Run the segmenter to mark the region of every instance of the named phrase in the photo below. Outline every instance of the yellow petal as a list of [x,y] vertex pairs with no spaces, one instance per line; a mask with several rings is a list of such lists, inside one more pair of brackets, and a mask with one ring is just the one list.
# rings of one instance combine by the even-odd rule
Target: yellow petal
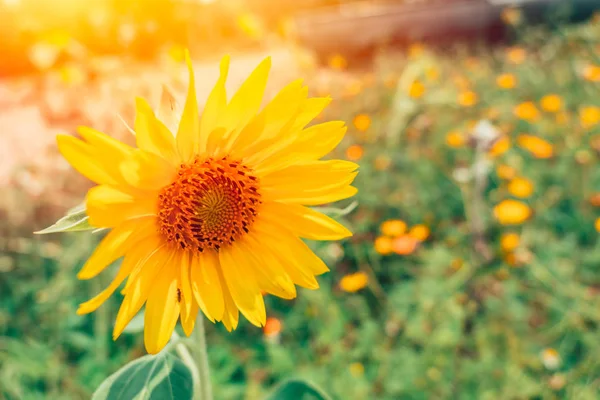
[[[282,150],[293,144],[298,138],[299,131],[295,131],[292,129],[295,122],[295,118],[300,109],[301,103],[305,100],[309,90],[305,87],[299,91],[299,98],[288,103],[289,111],[293,116],[283,125],[277,124],[273,125],[268,119],[266,122],[264,131],[260,139],[240,151],[240,155],[245,158],[245,162],[249,165],[254,168],[259,165],[267,159],[277,154]],[[269,134],[270,131],[275,131],[277,134]]]
[[101,154],[106,157],[110,155],[118,159],[123,159],[127,157],[133,149],[129,146],[103,133],[91,128],[83,126],[79,126],[78,132],[86,142],[96,149]]
[[174,254],[165,247],[161,247],[152,252],[148,258],[139,263],[131,274],[123,291],[125,296],[118,313],[113,331],[113,340],[116,340],[130,321],[138,312],[151,294],[151,290],[155,282],[163,277],[159,275],[163,269],[167,269]]
[[57,135],[57,144],[60,152],[63,156],[71,165],[75,169],[85,177],[99,184],[118,184],[118,179],[110,175],[108,171],[103,168],[102,163],[96,157],[92,146],[74,137],[66,135]]
[[157,196],[149,196],[145,198],[137,198],[110,186],[100,185],[89,190],[86,199],[86,212],[89,217],[90,224],[95,227],[114,227],[122,223],[126,220],[140,217],[157,215]]
[[289,254],[285,253],[272,244],[269,249],[264,251],[265,257],[269,257],[272,263],[279,263],[280,268],[284,269],[285,271],[296,285],[313,290],[319,289],[319,284],[314,275],[309,270],[294,262],[290,263],[288,262]]
[[315,240],[337,240],[352,236],[351,232],[341,224],[329,217],[319,212],[303,206],[295,204],[283,204],[275,202],[269,202],[262,205],[259,218],[263,219],[270,223],[278,224],[285,220],[285,226],[293,233],[303,238]]
[[237,328],[239,320],[239,310],[234,301],[228,288],[223,275],[221,268],[219,268],[217,272],[218,272],[220,283],[221,288],[222,288],[224,304],[224,311],[223,315],[222,322],[226,329],[231,332],[233,330]]
[[260,158],[255,159],[253,169],[257,175],[264,176],[302,161],[313,160],[317,160],[330,153],[341,141],[346,133],[347,129],[343,121],[334,121],[312,126],[300,132],[296,140],[273,150]]
[[182,296],[184,300],[185,307],[181,308],[185,308],[185,312],[186,316],[190,312],[192,303],[194,303],[193,299],[192,290],[190,279],[191,255],[184,251],[178,266],[180,273],[180,285]]
[[203,312],[212,322],[221,320],[223,318],[224,308],[223,290],[217,269],[220,268],[217,254],[213,251],[209,251],[204,254],[194,256],[192,260],[190,275],[193,295]]
[[262,102],[271,65],[271,58],[267,57],[261,62],[242,85],[232,98],[226,109],[226,113],[224,121],[226,130],[235,130],[244,128],[258,112]]
[[306,205],[315,205],[339,200],[349,197],[353,191],[348,189],[358,172],[353,172],[358,166],[352,162],[337,160],[328,161],[311,161],[291,166],[261,178],[261,191],[265,200],[273,200],[285,203],[298,203]]
[[174,133],[177,129],[181,115],[178,104],[170,88],[163,84],[159,107],[156,114],[156,118],[164,123],[164,125],[170,132],[172,137],[174,138]]
[[[290,245],[290,234],[284,230],[266,224],[262,221],[256,221],[253,227],[254,234],[256,238],[260,238],[260,243],[262,247],[261,256],[268,257],[273,257],[272,263],[279,263],[280,268],[284,269],[296,285],[311,289],[317,289],[319,285],[314,275],[320,273],[326,272],[327,268],[314,254],[307,256],[305,251],[302,256],[297,257],[292,251],[299,249]],[[290,254],[294,254],[291,258]],[[298,240],[297,238],[291,238]]]
[[292,280],[286,272],[274,258],[263,254],[263,249],[259,241],[248,235],[244,241],[238,241],[236,245],[241,246],[249,254],[247,259],[252,269],[255,278],[260,289],[270,294],[286,299],[292,299],[296,297],[296,290]]
[[282,131],[283,127],[291,121],[296,115],[305,97],[302,87],[302,80],[297,80],[292,82],[282,89],[265,107],[262,111],[253,118],[249,124],[244,127],[241,131],[236,131],[232,136],[228,138],[229,144],[224,150],[233,152],[243,157],[253,153],[250,146],[266,140],[271,140],[279,135]]
[[194,328],[199,309],[198,305],[195,301],[191,301],[191,307],[189,312],[182,312],[181,319],[181,324],[183,329],[186,336],[190,336]]
[[111,230],[103,239],[77,275],[78,279],[90,279],[96,276],[101,272],[109,265],[122,256],[138,242],[151,235],[156,227],[156,218],[151,217],[127,221]]
[[144,190],[158,190],[172,183],[177,173],[174,165],[167,162],[163,158],[152,153],[137,149],[129,158],[122,163],[120,169],[123,176],[127,183],[132,186]]
[[166,160],[173,164],[177,163],[178,157],[177,150],[175,144],[175,137],[164,124],[157,119],[151,108],[145,100],[141,98],[136,98],[136,109],[135,126],[137,146],[141,149],[162,157]]
[[219,259],[222,273],[234,301],[236,305],[244,316],[252,323],[257,326],[264,326],[266,319],[266,312],[262,295],[254,277],[251,268],[247,260],[247,255],[236,246],[230,246],[219,249]]
[[181,157],[181,161],[185,163],[189,162],[199,151],[200,133],[200,119],[198,109],[194,72],[188,51],[186,49],[185,57],[189,75],[189,85],[187,97],[179,127],[177,133],[176,139],[178,151]]
[[151,254],[152,250],[144,246],[139,246],[127,254],[116,276],[106,289],[93,298],[86,302],[81,304],[77,312],[80,315],[89,313],[94,311],[108,299],[139,263],[144,261]]
[[256,221],[254,225],[255,229],[254,236],[260,244],[270,239],[277,240],[277,247],[284,254],[293,254],[289,262],[309,271],[314,275],[319,275],[329,271],[329,269],[321,259],[300,239],[291,233],[287,227],[288,225],[287,220],[284,226],[281,222],[268,224],[266,221]]
[[296,131],[302,129],[315,118],[322,113],[322,112],[331,102],[331,98],[327,97],[328,98],[311,98],[306,101],[302,106],[302,110],[295,120],[292,130]]
[[91,147],[93,156],[100,166],[114,179],[120,183],[125,183],[120,170],[121,165],[130,155],[134,150],[133,148],[105,134],[91,128],[82,126],[78,128],[78,132],[87,142]]
[[227,78],[230,60],[229,56],[225,56],[221,59],[220,68],[220,76],[215,86],[211,92],[207,100],[201,117],[200,124],[199,153],[201,154],[207,152],[207,144],[211,133],[220,126],[219,122],[223,117],[227,103],[227,98],[225,85]]
[[162,350],[170,339],[180,314],[180,306],[177,296],[178,283],[177,268],[164,268],[161,272],[160,279],[155,280],[152,290],[152,295],[148,297],[146,304],[144,324],[144,341],[147,352],[151,354],[155,354]]

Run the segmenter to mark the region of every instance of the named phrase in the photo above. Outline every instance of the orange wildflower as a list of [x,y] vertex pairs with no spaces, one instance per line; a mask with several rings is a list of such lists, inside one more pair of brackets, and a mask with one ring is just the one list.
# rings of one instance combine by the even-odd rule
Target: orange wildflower
[[400,255],[408,255],[414,252],[419,242],[413,237],[406,234],[393,239],[392,246],[393,252]]
[[533,154],[537,158],[545,159],[553,156],[553,146],[545,140],[535,136],[526,134],[521,134],[517,139],[518,145]]
[[369,116],[366,114],[359,114],[354,117],[353,122],[354,125],[357,130],[363,132],[367,131],[371,124],[371,120]]
[[264,326],[263,331],[264,335],[268,337],[272,337],[277,336],[281,333],[282,329],[282,323],[278,318],[272,317],[268,317]]
[[351,145],[346,151],[346,156],[348,160],[357,161],[361,159],[364,153],[363,147],[359,145]]
[[525,61],[527,53],[526,53],[525,49],[518,47],[512,47],[507,50],[506,56],[509,62],[516,65],[522,64]]

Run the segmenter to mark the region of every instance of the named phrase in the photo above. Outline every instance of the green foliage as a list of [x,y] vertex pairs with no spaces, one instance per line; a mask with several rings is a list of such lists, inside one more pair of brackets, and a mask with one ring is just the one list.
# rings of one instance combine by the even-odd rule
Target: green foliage
[[313,385],[307,382],[296,380],[290,380],[282,383],[266,400],[327,400],[330,398]]
[[[293,377],[314,383],[334,399],[596,399],[600,397],[600,244],[594,222],[600,211],[591,199],[600,192],[599,124],[585,125],[580,117],[583,106],[600,106],[600,83],[582,76],[587,65],[598,65],[599,24],[560,27],[553,36],[542,30],[524,30],[519,46],[526,52],[523,60],[516,64],[507,48],[425,48],[420,56],[384,52],[369,71],[346,71],[333,74],[325,89],[336,99],[323,118],[348,120],[349,132],[336,157],[342,157],[351,146],[361,146],[358,205],[335,217],[343,216],[356,235],[340,243],[310,243],[333,270],[319,278],[319,291],[299,290],[297,299],[289,301],[266,296],[268,315],[281,321],[282,332],[268,336],[242,319],[238,329],[230,334],[221,326],[207,324],[211,376],[216,399],[248,400],[273,398],[279,384]],[[139,319],[114,343],[109,337],[120,299],[117,294],[92,315],[76,316],[77,304],[103,290],[115,272],[109,269],[93,281],[77,281],[74,276],[97,242],[96,236],[66,234],[58,249],[50,236],[31,239],[0,256],[0,399],[88,399],[105,378],[132,360],[134,364],[157,359],[144,356]],[[376,245],[382,222],[392,219],[427,226],[432,233],[411,251],[381,251]],[[474,149],[473,124],[485,118],[510,140],[509,149],[495,156]],[[518,199],[534,211],[525,222],[512,226],[499,223],[493,207],[505,199]],[[553,157],[537,158],[517,143],[522,132],[538,136],[552,145]],[[500,167],[508,167],[534,185],[532,196],[518,198],[509,190],[510,179],[501,176]],[[343,290],[341,279],[357,271],[368,275],[368,285],[352,294]],[[515,117],[515,107],[529,100],[538,108],[539,116],[531,121]],[[564,105],[559,113],[544,111],[539,101],[552,92],[559,95]],[[518,83],[514,89],[499,89],[495,78],[504,72],[515,76]],[[407,70],[425,86],[420,98],[410,97]],[[182,363],[166,357],[155,368],[163,374],[178,371]],[[473,106],[461,106],[456,99],[467,89],[479,95]],[[519,246],[508,251],[502,243],[503,234],[516,233]],[[360,113],[370,118],[369,129],[359,130],[350,123]],[[447,133],[455,131],[465,140],[460,146],[448,146]],[[316,391],[297,382],[282,389]],[[482,174],[483,185],[477,186],[473,174]],[[123,387],[123,379],[130,373],[112,379]],[[170,386],[163,379],[157,389]]]
[[179,359],[165,352],[154,355],[147,355],[131,362],[120,369],[103,382],[93,395],[91,400],[127,400],[137,398],[152,400],[191,400],[193,395],[192,378],[190,371]]
[[70,232],[94,230],[96,229],[89,224],[89,217],[86,215],[85,206],[86,205],[82,204],[67,211],[66,215],[49,227],[35,233],[38,234],[46,234],[64,232]]

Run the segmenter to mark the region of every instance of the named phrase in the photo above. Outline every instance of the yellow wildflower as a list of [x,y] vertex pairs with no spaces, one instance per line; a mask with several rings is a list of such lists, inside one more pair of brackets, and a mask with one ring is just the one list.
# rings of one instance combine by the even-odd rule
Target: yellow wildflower
[[537,120],[540,116],[539,111],[534,103],[530,101],[522,103],[515,107],[514,114],[519,118],[526,121],[533,122]]
[[405,233],[407,228],[407,224],[401,220],[389,220],[382,223],[380,227],[382,234],[392,237],[396,237],[401,235]]
[[513,196],[521,198],[526,198],[532,195],[533,191],[534,191],[534,187],[533,183],[529,180],[521,177],[517,177],[510,181],[508,186],[508,190]]
[[425,92],[425,88],[423,84],[418,80],[414,80],[416,81],[413,81],[409,89],[409,96],[416,99],[421,98]]
[[532,212],[528,205],[512,199],[503,200],[503,201],[494,207],[494,215],[500,224],[505,225],[515,225],[520,224],[527,220],[531,216]]
[[380,236],[375,239],[374,245],[375,249],[378,253],[382,255],[386,255],[391,254],[393,250],[392,239],[391,237],[385,236]]
[[518,234],[513,232],[509,232],[511,233],[504,233],[501,238],[500,240],[503,251],[507,252],[511,252],[513,251],[519,246],[520,242],[520,238]]
[[555,113],[559,112],[562,108],[562,99],[559,95],[555,94],[551,94],[543,96],[540,102],[541,108],[545,111]]
[[509,73],[505,73],[500,75],[496,78],[496,83],[500,88],[505,89],[510,89],[515,88],[517,84],[517,80],[515,76]]
[[583,106],[579,111],[579,116],[580,122],[582,127],[588,129],[593,127],[600,123],[600,107],[594,106]]
[[360,271],[352,274],[345,275],[340,281],[339,285],[342,290],[346,292],[353,293],[358,291],[364,288],[368,285],[368,275],[364,272]]
[[430,232],[429,228],[425,225],[420,224],[414,226],[409,230],[408,235],[421,242],[425,241],[429,236]]
[[447,133],[445,141],[448,146],[454,148],[464,147],[466,141],[464,136],[461,132],[457,131],[451,131]]
[[497,157],[503,154],[510,149],[511,145],[510,139],[507,135],[503,135],[497,140],[494,143],[489,151],[489,154],[493,157]]
[[585,67],[583,74],[584,79],[585,79],[592,82],[600,82],[600,66],[590,64]]
[[501,14],[501,18],[504,23],[508,25],[518,25],[522,20],[522,15],[521,10],[515,7],[507,7],[502,10]]
[[460,93],[458,97],[458,104],[464,107],[470,107],[474,106],[477,102],[478,100],[478,96],[475,92],[468,90]]
[[496,167],[496,172],[497,176],[501,179],[508,180],[510,180],[514,178],[516,174],[516,170],[512,167],[505,164],[501,164]]
[[328,62],[329,67],[336,70],[343,70],[347,68],[348,63],[345,57],[340,54],[336,53],[329,57]]

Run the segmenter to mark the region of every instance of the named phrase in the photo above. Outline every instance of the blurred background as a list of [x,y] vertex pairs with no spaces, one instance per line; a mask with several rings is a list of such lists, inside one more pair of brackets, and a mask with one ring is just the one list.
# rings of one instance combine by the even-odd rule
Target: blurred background
[[141,335],[124,335],[115,343],[109,337],[120,299],[116,296],[92,315],[76,316],[77,305],[102,289],[112,272],[90,281],[76,281],[76,274],[100,237],[87,233],[34,237],[31,233],[52,223],[80,201],[91,184],[76,174],[57,153],[54,136],[85,124],[131,143],[125,123],[132,124],[134,96],[143,96],[156,105],[163,84],[182,94],[187,84],[182,52],[189,47],[196,71],[199,99],[205,99],[217,76],[220,56],[232,54],[229,88],[234,90],[264,56],[274,57],[267,99],[290,80],[302,77],[314,95],[331,95],[334,101],[318,120],[343,119],[350,131],[335,156],[360,163],[358,206],[343,218],[356,235],[345,242],[314,245],[333,271],[321,277],[319,291],[300,290],[294,302],[267,297],[269,321],[263,331],[242,320],[237,331],[229,335],[222,326],[208,326],[209,356],[217,399],[259,399],[286,376],[312,379],[336,399],[599,399],[600,395],[600,16],[597,0],[302,0],[147,0],[0,0],[0,399],[87,399],[103,379],[144,352]]

